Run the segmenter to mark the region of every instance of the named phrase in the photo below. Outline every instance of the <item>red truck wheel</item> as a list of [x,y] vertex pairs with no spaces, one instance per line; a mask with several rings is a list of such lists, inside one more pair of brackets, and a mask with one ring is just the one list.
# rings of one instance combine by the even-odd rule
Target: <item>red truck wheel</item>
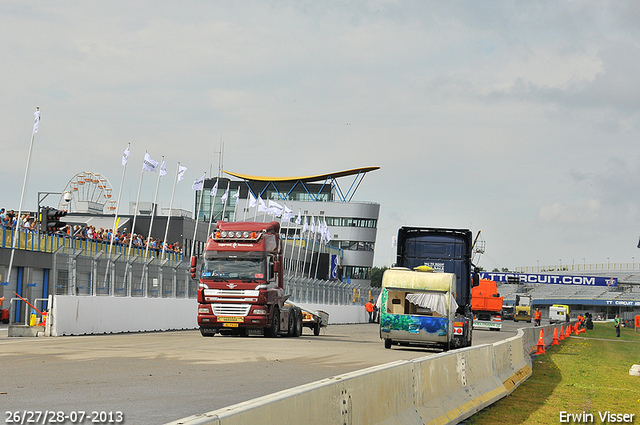
[[273,315],[272,320],[271,327],[267,328],[265,333],[267,337],[273,338],[277,337],[280,332],[280,315],[278,307],[274,307]]

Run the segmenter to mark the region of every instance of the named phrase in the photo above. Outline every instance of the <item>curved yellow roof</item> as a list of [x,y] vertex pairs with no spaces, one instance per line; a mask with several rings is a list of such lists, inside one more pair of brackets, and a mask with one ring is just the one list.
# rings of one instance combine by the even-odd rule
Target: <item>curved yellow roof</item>
[[381,167],[376,166],[371,167],[363,167],[330,173],[316,175],[296,177],[275,177],[253,176],[230,172],[223,170],[224,173],[245,180],[271,182],[284,182],[289,181],[293,182],[297,181],[310,182],[323,181],[329,178],[337,178],[349,176],[376,170]]

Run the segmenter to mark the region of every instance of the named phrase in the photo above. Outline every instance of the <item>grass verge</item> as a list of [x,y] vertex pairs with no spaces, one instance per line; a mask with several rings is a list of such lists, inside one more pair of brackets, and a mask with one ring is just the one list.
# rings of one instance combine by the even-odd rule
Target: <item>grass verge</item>
[[560,412],[564,411],[570,414],[580,414],[584,412],[593,415],[593,424],[606,423],[600,420],[599,412],[635,414],[632,424],[640,424],[640,377],[629,375],[629,370],[633,364],[640,364],[640,332],[625,328],[621,329],[621,338],[616,338],[613,323],[594,323],[594,329],[566,339],[557,346],[547,347],[546,353],[533,358],[533,375],[510,395],[502,399],[465,421],[467,425],[511,424],[542,425],[561,423]]

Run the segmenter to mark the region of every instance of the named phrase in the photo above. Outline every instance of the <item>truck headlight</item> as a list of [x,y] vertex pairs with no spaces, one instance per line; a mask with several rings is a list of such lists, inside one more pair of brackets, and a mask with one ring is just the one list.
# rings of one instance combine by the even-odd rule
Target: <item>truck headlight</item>
[[268,312],[264,309],[255,309],[254,311],[253,309],[253,314],[260,315],[266,315],[267,313]]
[[209,308],[198,308],[198,313],[205,313],[203,314],[209,313]]

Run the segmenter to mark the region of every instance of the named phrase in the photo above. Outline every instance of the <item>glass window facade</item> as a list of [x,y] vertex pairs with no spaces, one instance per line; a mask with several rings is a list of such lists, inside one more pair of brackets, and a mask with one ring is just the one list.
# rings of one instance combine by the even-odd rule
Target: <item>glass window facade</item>
[[375,219],[351,218],[343,217],[326,217],[327,224],[328,226],[343,227],[352,227],[373,228],[377,228],[377,220]]
[[352,279],[366,279],[371,280],[371,267],[347,266],[343,266],[343,276],[348,277]]
[[374,242],[351,241],[347,241],[333,240],[329,242],[330,247],[331,246],[345,250],[360,251],[374,251]]

